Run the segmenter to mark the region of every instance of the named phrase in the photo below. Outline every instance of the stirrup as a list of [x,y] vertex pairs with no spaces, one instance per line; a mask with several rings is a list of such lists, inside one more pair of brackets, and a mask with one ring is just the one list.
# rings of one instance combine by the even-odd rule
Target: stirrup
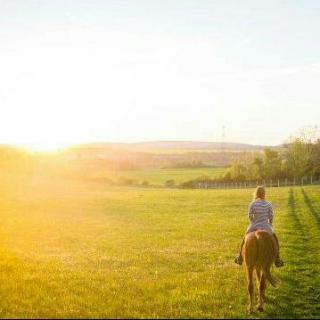
[[239,265],[242,265],[243,264],[243,260],[241,256],[237,256],[234,260],[235,263]]
[[284,263],[282,259],[278,258],[277,258],[274,263],[277,268],[279,268],[284,266]]

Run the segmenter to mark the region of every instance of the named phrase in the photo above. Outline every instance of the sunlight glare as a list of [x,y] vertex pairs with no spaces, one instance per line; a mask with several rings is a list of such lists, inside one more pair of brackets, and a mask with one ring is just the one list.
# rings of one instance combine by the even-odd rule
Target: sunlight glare
[[61,143],[55,142],[56,143],[48,142],[41,141],[39,142],[26,143],[22,146],[25,148],[29,150],[30,151],[37,152],[41,152],[49,153],[56,152],[65,148],[69,145],[65,143]]

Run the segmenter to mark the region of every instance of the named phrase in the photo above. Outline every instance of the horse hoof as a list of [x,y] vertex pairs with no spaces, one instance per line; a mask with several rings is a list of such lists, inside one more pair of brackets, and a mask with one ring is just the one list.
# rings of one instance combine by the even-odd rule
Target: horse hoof
[[263,312],[264,310],[263,306],[258,306],[257,309],[259,312]]
[[254,312],[254,311],[252,307],[248,307],[247,310],[249,314],[253,314]]

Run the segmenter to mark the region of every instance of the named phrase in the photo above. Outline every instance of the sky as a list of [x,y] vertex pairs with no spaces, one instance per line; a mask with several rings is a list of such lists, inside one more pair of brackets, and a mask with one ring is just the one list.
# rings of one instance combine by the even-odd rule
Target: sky
[[270,145],[280,144],[302,127],[320,124],[320,1],[304,0],[277,1],[199,0],[103,0],[54,0],[0,0],[0,143],[20,144],[41,149],[50,149],[76,143],[96,141],[126,142],[160,140],[187,140],[220,141],[225,126],[225,141]]

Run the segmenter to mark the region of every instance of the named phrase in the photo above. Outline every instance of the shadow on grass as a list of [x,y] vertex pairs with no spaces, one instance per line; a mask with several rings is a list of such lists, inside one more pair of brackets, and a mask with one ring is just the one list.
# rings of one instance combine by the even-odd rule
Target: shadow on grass
[[289,216],[292,221],[293,226],[293,230],[297,230],[296,234],[298,238],[300,237],[307,238],[306,231],[305,233],[304,227],[299,218],[297,210],[296,200],[294,196],[293,190],[292,188],[289,190],[288,205]]
[[[296,199],[292,187],[289,191],[288,204],[288,216],[290,220],[289,230],[293,230],[286,239],[290,242],[285,244],[287,253],[286,265],[281,271],[280,279],[281,283],[274,296],[269,296],[267,309],[264,316],[268,318],[289,318],[310,317],[315,316],[316,311],[313,306],[308,305],[308,295],[312,294],[309,290],[312,284],[312,276],[313,270],[309,267],[312,263],[312,257],[307,253],[310,248],[310,238],[298,215]],[[268,295],[268,291],[265,293]]]
[[301,191],[303,195],[305,204],[306,204],[316,223],[318,228],[320,228],[320,212],[319,208],[316,207],[313,202],[308,195],[304,188],[301,188]]

